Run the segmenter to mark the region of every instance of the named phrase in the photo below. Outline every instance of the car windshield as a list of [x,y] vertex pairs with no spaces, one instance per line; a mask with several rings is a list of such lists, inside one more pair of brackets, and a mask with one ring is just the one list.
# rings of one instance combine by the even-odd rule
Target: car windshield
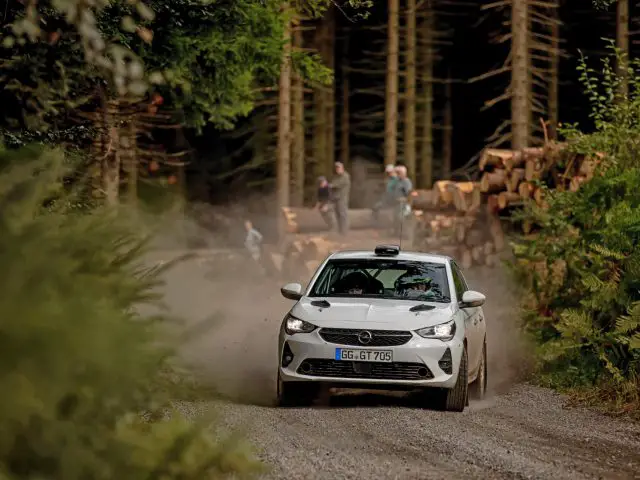
[[450,294],[446,269],[444,264],[415,261],[368,259],[360,260],[332,260],[328,262],[320,274],[310,293],[310,297],[358,297],[437,302],[444,303],[450,303]]

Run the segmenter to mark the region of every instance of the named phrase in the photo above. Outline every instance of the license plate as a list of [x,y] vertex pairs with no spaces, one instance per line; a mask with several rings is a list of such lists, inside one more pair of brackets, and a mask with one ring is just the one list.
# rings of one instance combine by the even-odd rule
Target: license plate
[[389,363],[393,362],[393,350],[377,350],[355,349],[350,349],[336,348],[335,355],[335,360],[348,361],[378,362]]

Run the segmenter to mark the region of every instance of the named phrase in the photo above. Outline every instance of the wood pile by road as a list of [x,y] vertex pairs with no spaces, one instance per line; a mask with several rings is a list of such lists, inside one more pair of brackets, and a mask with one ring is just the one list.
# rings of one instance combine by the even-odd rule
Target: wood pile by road
[[457,182],[445,180],[436,182],[431,190],[418,190],[412,193],[410,200],[415,221],[415,227],[413,237],[413,249],[423,251],[448,255],[458,260],[463,268],[469,268],[474,265],[495,266],[498,262],[498,255],[504,248],[504,235],[500,221],[495,215],[488,215],[484,206],[479,182]]
[[[292,234],[317,233],[328,232],[329,229],[319,210],[310,208],[298,207],[283,207],[281,210],[286,226],[287,233]],[[372,214],[372,210],[367,208],[355,209],[348,209],[349,226],[350,230],[357,230],[381,228],[387,228],[391,226],[393,221],[391,211],[380,211],[379,220],[375,223]],[[335,222],[335,214],[331,212],[331,215]]]
[[[479,168],[482,173],[480,180],[480,192],[486,196],[486,209],[489,214],[508,214],[510,209],[523,206],[525,201],[533,201],[542,208],[546,207],[545,194],[549,189],[577,191],[582,184],[592,178],[596,167],[601,158],[591,158],[569,151],[567,143],[548,142],[542,147],[525,148],[519,151],[488,148],[484,150],[479,162]],[[523,233],[530,233],[535,226],[526,223],[521,225]]]
[[[505,246],[505,238],[501,218],[508,217],[511,211],[531,201],[543,208],[547,205],[545,196],[549,190],[562,190],[577,191],[580,186],[593,177],[596,166],[602,157],[590,158],[571,151],[566,143],[548,142],[542,147],[531,147],[516,151],[490,148],[485,149],[479,161],[480,179],[476,182],[437,181],[431,190],[418,190],[412,193],[411,202],[417,225],[414,235],[414,249],[445,253],[459,260],[465,269],[473,265],[495,265]],[[531,233],[536,226],[523,222],[517,226],[526,234]]]

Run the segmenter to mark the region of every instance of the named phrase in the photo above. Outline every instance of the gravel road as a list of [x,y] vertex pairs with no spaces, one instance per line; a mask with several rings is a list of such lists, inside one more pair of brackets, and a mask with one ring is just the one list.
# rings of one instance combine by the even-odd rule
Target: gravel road
[[[409,399],[367,394],[334,397],[328,408],[283,409],[227,403],[214,405],[228,426],[246,428],[249,437],[260,450],[260,455],[271,469],[265,478],[276,479],[512,479],[518,478],[537,479],[640,479],[640,425],[603,417],[581,409],[565,410],[562,397],[547,390],[519,384],[509,392],[472,406],[462,414],[446,413],[420,408]],[[205,410],[213,405],[201,405]]]
[[612,419],[581,408],[568,408],[563,397],[551,391],[519,383],[518,374],[526,365],[525,344],[520,341],[515,324],[517,316],[508,283],[496,270],[469,272],[471,287],[486,293],[489,298],[485,309],[489,331],[490,397],[481,403],[474,403],[463,413],[439,412],[423,408],[410,396],[364,393],[333,396],[329,404],[303,409],[279,409],[271,406],[275,396],[276,342],[278,324],[291,304],[279,296],[278,285],[248,279],[241,268],[234,268],[234,278],[210,276],[212,267],[203,262],[179,267],[168,277],[167,301],[175,312],[194,320],[219,311],[223,320],[212,332],[185,346],[185,354],[222,393],[236,401],[215,401],[181,405],[185,412],[195,416],[214,409],[227,427],[244,429],[270,470],[265,479],[468,479],[481,478],[580,479],[585,478],[640,479],[640,424],[621,419]]

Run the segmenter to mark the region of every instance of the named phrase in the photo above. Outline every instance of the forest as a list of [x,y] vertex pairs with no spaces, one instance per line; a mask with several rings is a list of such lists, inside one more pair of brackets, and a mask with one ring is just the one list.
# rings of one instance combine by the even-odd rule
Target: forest
[[[167,314],[139,314],[136,306],[160,304],[154,289],[170,264],[150,267],[142,261],[150,242],[138,212],[158,212],[178,199],[185,212],[193,204],[211,205],[223,213],[232,203],[253,200],[248,212],[274,221],[269,241],[282,237],[281,208],[313,205],[317,176],[332,174],[334,162],[340,159],[354,178],[353,207],[369,208],[372,197],[362,190],[370,179],[382,178],[384,164],[402,162],[418,191],[432,191],[444,182],[488,183],[480,201],[492,199],[489,178],[508,174],[523,179],[528,152],[539,148],[542,173],[525,182],[531,191],[510,205],[511,189],[500,212],[510,258],[505,260],[521,296],[522,328],[535,347],[535,382],[564,391],[613,415],[640,412],[640,155],[640,66],[633,37],[640,11],[628,0],[507,0],[479,2],[458,0],[109,0],[5,0],[0,51],[0,245],[4,273],[0,293],[0,381],[11,394],[0,397],[0,477],[10,479],[43,478],[215,478],[230,473],[240,476],[261,468],[242,438],[223,438],[175,413],[162,422],[172,399],[199,393],[175,362],[175,334],[186,327]],[[564,187],[580,175],[576,188]]]

